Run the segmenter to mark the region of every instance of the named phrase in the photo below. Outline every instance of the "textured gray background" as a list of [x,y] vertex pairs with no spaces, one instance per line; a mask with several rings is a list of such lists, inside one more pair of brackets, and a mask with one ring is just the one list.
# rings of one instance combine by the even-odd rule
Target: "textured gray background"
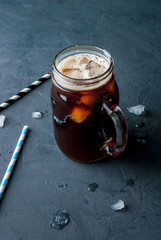
[[[59,150],[55,142],[53,135],[50,100],[51,79],[2,112],[7,118],[4,128],[0,129],[0,180],[2,178],[12,154],[23,125],[28,124],[31,130],[19,159],[13,175],[0,205],[0,240],[76,240],[130,240],[161,240],[161,146],[160,142],[161,132],[161,82],[161,0],[152,0],[114,0],[91,0],[85,1],[77,0],[41,0],[37,1],[25,0],[0,0],[0,102],[4,101],[23,88],[39,78],[47,72],[51,72],[52,59],[58,51],[67,46],[80,43],[87,43],[97,45],[108,50],[114,58],[116,77],[120,91],[120,105],[128,121],[129,133],[129,140],[127,148],[124,154],[117,158],[92,164],[83,164],[72,161],[63,155]],[[50,227],[50,223],[53,217],[53,213],[60,209],[66,209],[70,214],[71,221],[63,230],[59,231]],[[135,136],[135,123],[141,119],[146,123],[143,129],[147,134],[147,144],[137,146]],[[147,108],[147,117],[138,117],[129,113],[125,107],[142,104]],[[127,207],[126,211],[115,212],[109,207],[119,198],[124,201]],[[43,112],[43,119],[35,120],[31,118],[32,112],[37,110]],[[88,191],[88,184],[95,182],[100,186],[93,193]],[[124,183],[131,177],[135,182],[134,186],[129,187]],[[57,184],[68,184],[66,189],[60,188]]]

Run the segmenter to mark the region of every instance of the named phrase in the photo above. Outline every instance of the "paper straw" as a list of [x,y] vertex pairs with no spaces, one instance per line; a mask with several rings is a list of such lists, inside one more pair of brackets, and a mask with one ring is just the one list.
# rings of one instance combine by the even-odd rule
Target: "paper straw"
[[15,102],[22,97],[32,90],[34,89],[41,84],[51,77],[51,75],[50,74],[46,74],[44,75],[39,79],[38,80],[33,82],[32,84],[27,87],[23,89],[15,95],[14,95],[6,101],[0,104],[0,112],[4,109],[10,105]]
[[27,127],[29,126],[24,126],[18,141],[15,149],[13,154],[6,171],[1,183],[0,188],[0,201],[4,192],[10,177],[12,173],[14,167],[17,160],[22,147],[26,136],[29,128]]

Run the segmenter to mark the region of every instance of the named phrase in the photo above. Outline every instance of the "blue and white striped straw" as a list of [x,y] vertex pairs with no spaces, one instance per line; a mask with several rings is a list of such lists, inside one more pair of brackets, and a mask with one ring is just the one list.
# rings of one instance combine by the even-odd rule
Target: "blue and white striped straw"
[[1,199],[6,187],[12,172],[19,155],[20,152],[26,136],[29,129],[28,126],[24,126],[18,141],[15,149],[11,159],[8,166],[5,174],[2,180],[0,187],[0,199]]

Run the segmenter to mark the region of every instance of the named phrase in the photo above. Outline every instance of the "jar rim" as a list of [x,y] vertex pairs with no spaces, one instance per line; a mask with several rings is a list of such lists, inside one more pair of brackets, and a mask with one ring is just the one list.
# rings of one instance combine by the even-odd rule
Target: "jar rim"
[[[65,48],[58,52],[54,58],[52,68],[53,68],[52,71],[55,70],[56,74],[60,77],[58,78],[62,78],[62,81],[65,81],[69,83],[67,84],[77,84],[79,81],[79,84],[85,84],[83,85],[93,84],[98,82],[108,77],[113,71],[114,66],[114,62],[111,56],[108,51],[99,47],[94,45],[84,44],[76,44],[78,45],[73,45]],[[109,62],[109,65],[106,71],[103,73],[95,77],[82,79],[77,78],[73,78],[65,75],[60,72],[57,67],[57,60],[62,54],[62,57],[60,61],[68,56],[73,55],[71,54],[76,54],[79,53],[88,53],[92,54],[97,55],[103,58],[104,60]],[[57,82],[55,79],[54,80]]]

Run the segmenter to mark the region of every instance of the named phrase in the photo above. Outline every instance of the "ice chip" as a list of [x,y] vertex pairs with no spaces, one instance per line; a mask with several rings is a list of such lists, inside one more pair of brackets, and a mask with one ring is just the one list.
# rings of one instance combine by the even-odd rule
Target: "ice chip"
[[60,210],[55,214],[54,213],[54,218],[51,223],[51,227],[59,230],[63,229],[68,223],[70,219],[69,217],[69,213],[67,211],[63,210],[64,211]]
[[137,123],[136,121],[135,127],[138,128],[142,128],[144,126],[144,122],[142,121],[138,121]]
[[88,185],[88,191],[93,192],[100,186],[96,183],[92,183]]
[[0,115],[0,127],[1,129],[4,125],[4,124],[6,117],[4,115]]
[[59,189],[60,188],[64,188],[65,189],[69,186],[66,184],[58,184]]
[[145,106],[141,105],[136,105],[138,106],[127,107],[127,109],[129,112],[139,116],[139,115],[143,115],[145,112]]
[[120,199],[114,204],[110,206],[112,207],[111,208],[115,211],[117,211],[125,209],[125,205],[123,201]]
[[40,112],[33,112],[32,114],[32,118],[37,119],[41,119],[42,117],[42,113]]

